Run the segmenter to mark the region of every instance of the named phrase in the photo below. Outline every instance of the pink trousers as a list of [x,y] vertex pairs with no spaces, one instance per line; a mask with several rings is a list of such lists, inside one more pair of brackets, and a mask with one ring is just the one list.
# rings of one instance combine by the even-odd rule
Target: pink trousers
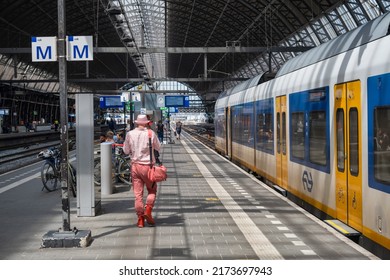
[[131,171],[132,177],[133,190],[135,198],[135,210],[137,215],[140,216],[144,214],[144,204],[143,200],[144,190],[144,186],[145,184],[147,189],[148,193],[146,199],[146,205],[152,207],[153,209],[156,198],[157,187],[157,183],[154,183],[149,180],[147,175],[150,168],[150,166],[148,165],[137,164],[133,163]]

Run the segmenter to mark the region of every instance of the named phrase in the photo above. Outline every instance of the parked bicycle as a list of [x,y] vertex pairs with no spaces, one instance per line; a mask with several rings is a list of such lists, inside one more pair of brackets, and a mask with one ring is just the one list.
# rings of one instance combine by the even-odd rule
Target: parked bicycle
[[[130,157],[123,152],[122,144],[114,144],[115,149],[114,153],[113,168],[113,174],[114,178],[117,182],[121,182],[130,185],[131,181],[131,170]],[[99,185],[101,184],[101,160],[100,156],[94,159],[94,169],[95,183]]]
[[[45,160],[41,168],[41,177],[43,185],[42,191],[44,188],[49,192],[55,191],[61,184],[61,169],[60,171],[61,154],[60,149],[56,147],[54,147],[41,151],[37,156]],[[76,170],[68,161],[68,183],[72,192],[72,193],[75,198],[77,194],[76,181]]]

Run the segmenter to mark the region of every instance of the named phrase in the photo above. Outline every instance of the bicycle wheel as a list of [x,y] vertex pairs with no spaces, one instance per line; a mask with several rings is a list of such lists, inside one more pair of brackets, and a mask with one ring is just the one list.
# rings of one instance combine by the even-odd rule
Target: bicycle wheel
[[57,185],[59,180],[59,176],[58,176],[54,166],[51,162],[46,162],[42,165],[41,170],[41,177],[44,188],[49,192],[51,192],[57,189]]
[[95,185],[101,186],[101,167],[100,158],[96,158],[95,160],[94,158],[94,181]]
[[131,182],[131,166],[129,162],[124,160],[122,160],[119,162],[118,169],[118,179],[122,182],[128,184],[132,183]]

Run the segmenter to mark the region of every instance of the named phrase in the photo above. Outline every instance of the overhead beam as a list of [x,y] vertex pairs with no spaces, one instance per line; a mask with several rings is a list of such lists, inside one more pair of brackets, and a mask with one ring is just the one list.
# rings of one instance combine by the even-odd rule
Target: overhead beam
[[[71,79],[67,78],[69,83],[118,83],[141,82],[145,82],[144,78],[95,78],[75,79]],[[161,81],[167,81],[188,82],[210,82],[233,81],[244,81],[250,78],[241,78],[226,77],[222,78],[154,78],[150,80],[150,82]],[[33,83],[47,83],[58,82],[58,79],[29,79],[1,80],[0,78],[0,82],[5,83],[26,83],[24,84]]]
[[198,94],[194,91],[178,90],[140,90],[136,89],[128,90],[122,90],[118,89],[112,90],[109,89],[105,90],[97,90],[78,92],[73,92],[70,94],[97,94],[104,95],[102,94],[111,95],[116,95],[121,94],[125,92],[129,92],[136,93],[134,92],[149,94],[147,93],[162,94],[167,94],[165,93],[171,94],[171,93],[187,95],[196,95]]
[[[296,46],[298,47],[147,47],[134,48],[116,47],[94,47],[94,53],[133,53],[135,54],[139,52],[140,54],[151,53],[181,54],[189,53],[187,54],[202,53],[204,54],[209,53],[251,53],[274,52],[305,52],[313,47],[302,47]],[[31,48],[0,48],[0,53],[5,54],[14,54],[31,53]]]

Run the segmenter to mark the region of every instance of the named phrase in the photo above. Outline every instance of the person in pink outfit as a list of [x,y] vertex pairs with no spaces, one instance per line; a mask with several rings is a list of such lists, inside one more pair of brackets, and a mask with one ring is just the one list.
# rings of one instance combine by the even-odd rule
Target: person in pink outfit
[[[137,227],[143,228],[145,219],[150,226],[154,226],[155,222],[152,216],[152,211],[156,198],[157,184],[148,179],[148,171],[151,165],[150,160],[149,138],[148,133],[148,126],[150,122],[145,114],[137,117],[136,123],[137,127],[127,133],[123,148],[124,153],[130,154],[132,170],[131,169],[133,189],[135,200],[135,210],[138,217]],[[160,151],[160,143],[155,133],[151,129],[151,136],[152,148],[155,150]],[[148,192],[146,200],[146,207],[144,207],[143,197],[145,184]],[[152,164],[155,164],[155,160],[154,153],[152,153]]]

